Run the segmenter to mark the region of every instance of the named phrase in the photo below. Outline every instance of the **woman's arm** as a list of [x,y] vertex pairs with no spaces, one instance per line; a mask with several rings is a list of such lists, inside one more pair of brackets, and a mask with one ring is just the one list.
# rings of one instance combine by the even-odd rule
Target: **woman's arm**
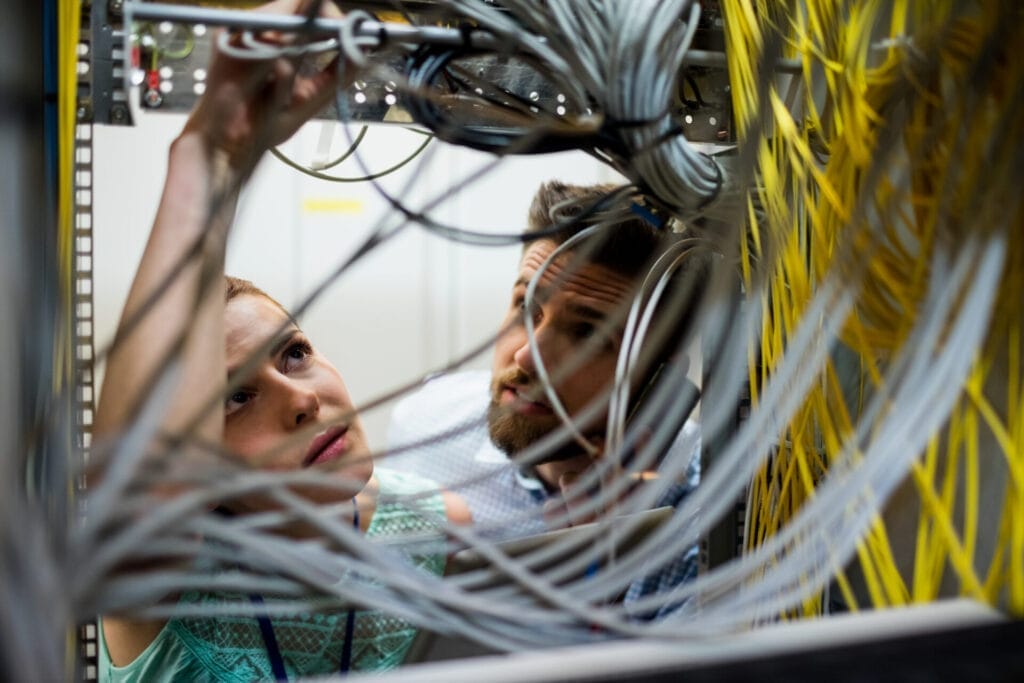
[[[336,88],[336,71],[333,67],[311,74],[297,72],[297,63],[287,58],[260,61],[236,60],[214,51],[208,71],[207,89],[170,150],[165,186],[153,226],[122,315],[117,344],[110,355],[95,422],[96,435],[117,434],[138,409],[169,356],[180,361],[180,374],[162,426],[169,432],[189,424],[198,412],[197,397],[211,397],[224,379],[223,278],[224,249],[239,189],[267,148],[288,139],[300,125],[329,102]],[[213,410],[200,421],[197,435],[215,442],[221,438],[223,415]],[[288,13],[300,10],[307,0],[278,0],[262,7],[261,11]],[[324,2],[324,14],[339,14],[332,4]]]
[[[203,442],[220,443],[224,417],[216,397],[225,383],[224,300],[223,270],[226,241],[239,190],[266,149],[289,138],[302,123],[325,106],[337,87],[334,65],[314,74],[299,73],[295,61],[285,58],[255,62],[234,59],[214,51],[208,71],[207,90],[170,149],[164,189],[151,232],[123,310],[116,345],[110,354],[95,419],[97,444],[121,434],[144,405],[155,382],[163,381],[168,390],[162,402],[160,432],[172,436],[191,426],[190,436]],[[114,665],[131,663],[160,632],[164,622],[142,623],[110,616],[103,619],[105,638]],[[292,14],[310,3],[299,0],[279,0],[260,10]],[[154,458],[167,446],[156,443],[149,445]],[[325,2],[323,14],[340,15],[332,4]],[[290,41],[290,37],[262,36],[268,40]]]

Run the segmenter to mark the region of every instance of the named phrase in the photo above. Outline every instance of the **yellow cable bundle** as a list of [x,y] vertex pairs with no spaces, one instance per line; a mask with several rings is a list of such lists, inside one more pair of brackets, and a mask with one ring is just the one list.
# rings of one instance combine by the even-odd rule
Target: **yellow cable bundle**
[[56,351],[54,379],[57,384],[54,388],[58,394],[65,389],[60,383],[71,376],[71,368],[73,364],[72,323],[71,317],[74,214],[74,156],[78,85],[78,48],[81,17],[81,0],[61,0],[58,6],[58,240],[58,255],[65,312],[59,331],[61,337],[55,346]]
[[[1024,289],[1024,211],[1014,182],[1022,176],[1015,150],[1024,148],[1020,111],[1024,61],[1012,49],[1024,35],[1022,11],[1012,4],[860,1],[839,5],[823,0],[768,5],[750,0],[724,0],[729,68],[740,140],[757,148],[757,198],[749,207],[750,233],[740,250],[748,291],[761,291],[764,316],[760,346],[750,353],[751,399],[758,402],[761,388],[785,356],[787,340],[802,322],[816,285],[839,269],[857,289],[855,309],[843,326],[842,341],[858,360],[861,392],[841,389],[835,365],[830,362],[781,437],[777,452],[751,484],[748,547],[754,549],[797,514],[853,433],[865,395],[886,395],[885,370],[905,345],[930,287],[930,265],[938,241],[960,240],[977,230],[1002,229],[1008,250],[995,312],[983,350],[945,427],[933,436],[910,476],[919,503],[898,512],[919,516],[915,538],[891,538],[880,516],[861,540],[857,552],[864,593],[876,607],[928,600],[957,591],[1024,615],[1024,400],[1021,376],[1021,293]],[[800,60],[803,94],[793,116],[781,94],[789,85],[763,65],[785,54]],[[1007,474],[999,520],[981,514],[980,491],[1002,472]],[[839,566],[835,577],[847,604],[856,609],[859,599]],[[914,549],[911,567],[901,563],[895,550]],[[979,556],[983,538],[993,539],[991,556]],[[808,600],[803,613],[813,613],[819,606]]]
[[[77,114],[78,76],[78,49],[81,20],[81,5],[79,0],[60,0],[58,7],[58,110],[57,114],[58,138],[58,185],[57,192],[58,210],[57,243],[61,298],[64,311],[56,331],[54,367],[54,394],[59,396],[70,389],[63,384],[73,377],[74,356],[73,335],[73,293],[74,195],[76,185],[74,176],[75,130]],[[74,629],[69,629],[65,640],[66,654],[67,678],[78,678],[72,668],[77,660],[75,654],[78,643],[77,635]],[[69,498],[73,499],[76,494],[69,480]]]

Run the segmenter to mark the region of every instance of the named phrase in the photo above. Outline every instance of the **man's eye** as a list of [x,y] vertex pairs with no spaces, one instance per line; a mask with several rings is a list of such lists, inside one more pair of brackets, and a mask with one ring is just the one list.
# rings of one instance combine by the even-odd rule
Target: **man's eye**
[[[528,314],[525,298],[521,297],[515,300],[514,306],[514,310],[518,312],[520,321]],[[542,313],[542,307],[535,301],[534,301],[530,310],[531,316],[534,322],[537,323],[541,319]]]
[[572,326],[572,334],[577,339],[588,339],[594,335],[596,331],[596,327],[590,323],[577,323]]

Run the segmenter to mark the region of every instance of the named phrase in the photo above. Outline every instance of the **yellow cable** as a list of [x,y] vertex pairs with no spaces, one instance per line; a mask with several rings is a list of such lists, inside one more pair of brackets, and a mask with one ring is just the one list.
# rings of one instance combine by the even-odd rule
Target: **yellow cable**
[[[862,260],[865,276],[854,312],[843,327],[842,340],[859,356],[861,385],[885,394],[885,365],[905,344],[929,285],[930,262],[939,228],[948,232],[976,197],[985,195],[991,176],[1008,177],[1021,131],[999,100],[1024,73],[1021,59],[1007,60],[1003,86],[996,74],[989,80],[991,102],[947,98],[951,88],[974,85],[966,81],[987,37],[1001,25],[1000,5],[963,9],[949,1],[869,0],[841,5],[822,0],[782,5],[763,1],[725,0],[727,54],[740,139],[744,141],[761,115],[769,115],[765,139],[756,141],[758,196],[765,220],[756,224],[752,203],[748,205],[749,234],[741,250],[744,281],[753,292],[758,278],[768,274],[760,350],[750,352],[751,397],[756,397],[786,354],[786,342],[799,325],[816,284],[853,253]],[[931,434],[913,480],[922,501],[909,584],[897,568],[886,530],[876,522],[857,549],[873,605],[939,596],[945,566],[953,565],[967,591],[994,601],[1001,585],[1008,584],[1016,610],[1024,603],[1024,417],[1021,413],[1020,310],[1012,310],[1011,319],[1007,420],[1002,420],[988,398],[985,378],[1003,339],[996,325],[964,389],[971,405],[957,407],[942,434]],[[860,396],[844,397],[829,363],[820,385],[810,392],[781,437],[787,441],[752,486],[750,543],[756,543],[782,528],[812,495],[818,478],[850,435]],[[995,551],[982,592],[973,567],[980,530],[981,483],[979,418],[995,437],[1011,474]],[[801,63],[803,120],[796,120],[785,107],[775,75],[762,73],[761,51],[772,34],[780,36],[785,53]],[[910,179],[909,191],[899,175],[883,177],[866,189],[864,173],[882,152]],[[940,71],[927,72],[917,52],[940,55]],[[859,201],[876,225],[849,223]],[[1022,286],[1006,277],[1000,298],[1019,297]],[[957,500],[963,503],[962,533],[952,524]],[[890,118],[894,101],[904,102],[905,118]],[[904,126],[895,138],[884,138],[881,132],[892,125]],[[854,596],[844,577],[839,585],[848,603]],[[767,99],[759,103],[759,82],[768,79]],[[813,153],[812,146],[830,154],[822,164]],[[1013,255],[1023,249],[1019,237],[1010,245]],[[1004,140],[991,136],[992,129],[1008,131]],[[883,139],[898,146],[880,150]]]

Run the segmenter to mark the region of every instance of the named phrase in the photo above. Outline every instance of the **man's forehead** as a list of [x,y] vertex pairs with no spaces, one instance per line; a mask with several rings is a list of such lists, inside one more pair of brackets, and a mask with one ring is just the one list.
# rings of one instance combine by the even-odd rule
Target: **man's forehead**
[[[631,278],[605,266],[574,258],[574,253],[570,251],[561,254],[546,268],[540,283],[540,290],[545,290],[549,293],[564,292],[596,302],[616,306],[632,294],[634,283]],[[523,255],[516,284],[526,286],[557,246],[547,240],[541,240],[532,244]]]

